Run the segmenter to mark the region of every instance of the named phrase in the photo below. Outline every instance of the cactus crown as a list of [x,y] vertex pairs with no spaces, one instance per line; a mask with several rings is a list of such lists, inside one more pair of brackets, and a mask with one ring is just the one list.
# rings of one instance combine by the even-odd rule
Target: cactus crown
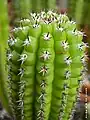
[[7,54],[8,68],[8,83],[9,87],[8,88],[10,101],[10,105],[12,109],[13,115],[16,120],[34,120],[32,119],[39,120],[67,120],[72,118],[76,101],[77,92],[77,88],[79,88],[79,84],[78,81],[82,79],[82,73],[83,69],[85,72],[86,63],[86,59],[85,52],[86,44],[82,42],[83,34],[83,33],[77,30],[76,27],[76,23],[72,21],[69,21],[69,18],[64,14],[58,14],[52,11],[48,11],[47,13],[43,12],[39,13],[31,13],[30,15],[30,19],[24,19],[20,21],[20,26],[16,28],[15,27],[12,31],[13,36],[9,38],[8,43],[9,48]]

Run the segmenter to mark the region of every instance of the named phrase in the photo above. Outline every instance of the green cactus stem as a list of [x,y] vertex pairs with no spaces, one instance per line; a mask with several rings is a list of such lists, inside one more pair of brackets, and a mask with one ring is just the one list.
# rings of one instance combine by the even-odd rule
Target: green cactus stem
[[76,4],[75,13],[75,18],[78,24],[81,24],[82,22],[83,10],[84,4],[84,0],[78,0]]
[[74,0],[69,0],[68,3],[68,13],[69,17],[75,19],[75,11],[77,0],[76,1]]
[[89,25],[90,23],[89,24],[90,18],[90,13],[89,15],[90,6],[89,8],[90,4],[90,1],[88,0],[84,0],[83,11],[82,21],[81,24],[85,25]]
[[29,14],[31,10],[32,5],[31,4],[31,0],[13,0],[12,2],[13,10],[14,15],[13,13],[14,20],[12,20],[13,25],[18,25],[17,22],[18,21],[19,21],[23,18],[29,18]]
[[77,23],[79,28],[80,28],[80,25],[87,25],[85,24],[89,25],[90,17],[89,11],[90,7],[89,8],[90,4],[90,1],[88,0],[75,0],[77,1],[73,0],[69,0],[68,3],[68,16],[72,18],[73,20],[74,18]]
[[7,7],[7,1],[5,0],[6,1],[1,0],[0,3],[0,99],[2,103],[2,104],[7,111],[7,112],[11,114],[11,110],[10,110],[8,97],[6,93],[7,93],[7,85],[6,80],[7,82],[7,77],[6,62],[6,51],[7,45],[8,31],[8,22]]
[[49,11],[45,12],[43,11],[40,13],[31,13],[30,15],[30,19],[23,19],[20,21],[20,25],[19,27],[12,30],[13,36],[10,36],[8,40],[8,45],[7,58],[9,68],[8,72],[9,76],[9,83],[8,83],[10,87],[9,91],[11,107],[13,112],[14,117],[18,120],[34,120],[32,119],[39,120],[67,120],[72,118],[74,112],[75,104],[77,100],[76,98],[78,94],[76,90],[80,87],[78,81],[82,79],[83,72],[86,70],[86,61],[85,48],[89,46],[87,44],[82,42],[83,34],[82,32],[78,31],[76,27],[76,23],[73,21],[69,21],[69,18],[64,14],[59,14],[52,12],[54,11]]

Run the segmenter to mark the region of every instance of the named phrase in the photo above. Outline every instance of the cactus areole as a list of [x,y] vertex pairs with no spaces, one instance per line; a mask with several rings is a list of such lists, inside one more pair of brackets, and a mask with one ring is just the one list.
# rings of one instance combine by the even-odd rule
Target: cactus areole
[[78,31],[76,27],[76,23],[73,21],[69,21],[69,18],[64,14],[59,14],[55,13],[52,11],[48,11],[47,13],[43,12],[39,13],[31,13],[30,15],[30,19],[24,19],[20,21],[20,26],[12,30],[12,34],[13,34],[8,40],[7,62],[8,64],[8,94],[11,108],[12,108],[13,115],[16,120],[67,120],[72,119],[74,112],[75,104],[77,100],[77,90],[79,87],[79,81],[82,80],[82,76],[86,66],[86,60],[85,49],[87,45],[86,44],[82,42],[83,34],[82,32]]

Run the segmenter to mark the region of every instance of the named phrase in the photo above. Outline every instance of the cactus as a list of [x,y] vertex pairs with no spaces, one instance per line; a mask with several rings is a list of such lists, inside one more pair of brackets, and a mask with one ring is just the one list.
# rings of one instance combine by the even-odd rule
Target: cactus
[[89,12],[90,6],[89,8],[90,4],[90,1],[88,0],[75,0],[77,1],[73,0],[69,0],[71,1],[68,1],[68,14],[71,18],[75,19],[78,24],[81,25],[85,25],[85,24],[89,25],[90,17]]
[[89,25],[90,23],[89,24],[90,18],[90,16],[89,12],[90,8],[89,5],[90,7],[90,1],[88,0],[84,0],[83,13],[82,20],[82,24],[87,25]]
[[[8,112],[9,113],[11,114],[11,111],[9,105],[8,97],[6,93],[7,93],[7,87],[6,83],[7,79],[7,72],[5,67],[6,65],[6,50],[7,46],[8,32],[8,22],[7,7],[7,2],[6,0],[2,1],[4,0],[0,0],[0,100],[2,103],[2,104]],[[4,117],[3,116],[5,112],[5,109],[3,114],[3,111],[2,114],[0,112],[0,116]]]
[[12,31],[12,35],[9,36],[8,43],[7,57],[9,82],[8,81],[9,87],[10,105],[12,109],[13,115],[16,120],[34,120],[32,119],[39,120],[67,120],[73,116],[74,107],[76,102],[76,98],[78,94],[76,90],[80,87],[78,81],[82,79],[83,71],[84,71],[86,66],[85,62],[86,60],[85,49],[88,45],[82,42],[83,34],[82,32],[78,31],[76,27],[76,23],[73,21],[69,21],[69,19],[66,15],[54,13],[53,11],[49,11],[47,12],[35,13],[31,13],[30,15],[30,19],[24,19],[20,21],[20,25],[18,28],[14,28]]
[[73,1],[75,0],[71,0],[69,1],[68,2],[68,14],[73,20],[74,18],[78,25],[80,24],[82,24],[82,21],[84,10],[85,12],[84,5],[85,4],[84,0],[79,0]]
[[13,13],[14,21],[12,20],[13,25],[16,25],[18,20],[20,20],[22,18],[28,18],[29,17],[29,13],[31,8],[31,0],[14,0],[13,2],[12,0],[13,11],[14,15]]
[[78,24],[81,24],[82,22],[83,10],[84,4],[84,0],[78,0],[76,4],[75,14],[75,18]]
[[69,0],[68,3],[68,13],[69,17],[74,18],[75,18],[75,11],[77,0],[76,1],[74,0]]

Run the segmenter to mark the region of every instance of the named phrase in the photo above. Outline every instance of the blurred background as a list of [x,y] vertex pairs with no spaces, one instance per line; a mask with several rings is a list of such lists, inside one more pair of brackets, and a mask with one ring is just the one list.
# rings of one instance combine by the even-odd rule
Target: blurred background
[[[90,0],[6,0],[0,0],[0,19],[3,21],[3,20],[7,20],[9,22],[3,22],[3,25],[4,24],[8,26],[7,31],[9,27],[9,31],[15,26],[17,26],[17,21],[24,18],[28,18],[30,12],[38,12],[42,10],[46,11],[50,9],[51,10],[57,11],[58,13],[67,14],[69,16],[70,20],[73,20],[77,22],[77,25],[78,29],[86,33],[83,39],[84,42],[88,42],[89,46],[90,44]],[[90,81],[90,49],[89,47],[86,51],[87,54],[89,58],[88,57],[87,66],[87,74],[83,84],[81,88],[80,96],[80,100],[77,104],[76,112],[74,116],[73,120],[85,120],[85,114],[84,116],[85,110],[85,104],[84,106],[85,100],[85,89],[87,86],[88,90],[88,104],[90,104]],[[1,73],[0,75],[2,80],[5,79],[3,74]],[[8,33],[3,35],[7,37],[3,38],[6,40],[8,36]],[[0,113],[3,109],[3,108],[1,104],[0,105]],[[6,117],[8,116],[6,114],[5,120],[10,119],[10,117]],[[1,21],[0,24],[0,28],[2,25],[2,23]],[[1,66],[0,70],[3,71]],[[1,65],[2,65],[1,59],[0,61]],[[3,1],[6,3],[4,4],[3,5]],[[5,47],[5,44],[2,45]],[[87,119],[90,120],[90,117]],[[3,31],[5,30],[7,29],[3,29],[4,30]],[[4,59],[4,57],[1,58]],[[5,13],[7,14],[2,14]],[[1,29],[0,30],[2,33]],[[5,33],[6,33],[6,31],[4,32]],[[1,52],[0,55],[1,57]],[[90,108],[89,109],[90,111]]]

